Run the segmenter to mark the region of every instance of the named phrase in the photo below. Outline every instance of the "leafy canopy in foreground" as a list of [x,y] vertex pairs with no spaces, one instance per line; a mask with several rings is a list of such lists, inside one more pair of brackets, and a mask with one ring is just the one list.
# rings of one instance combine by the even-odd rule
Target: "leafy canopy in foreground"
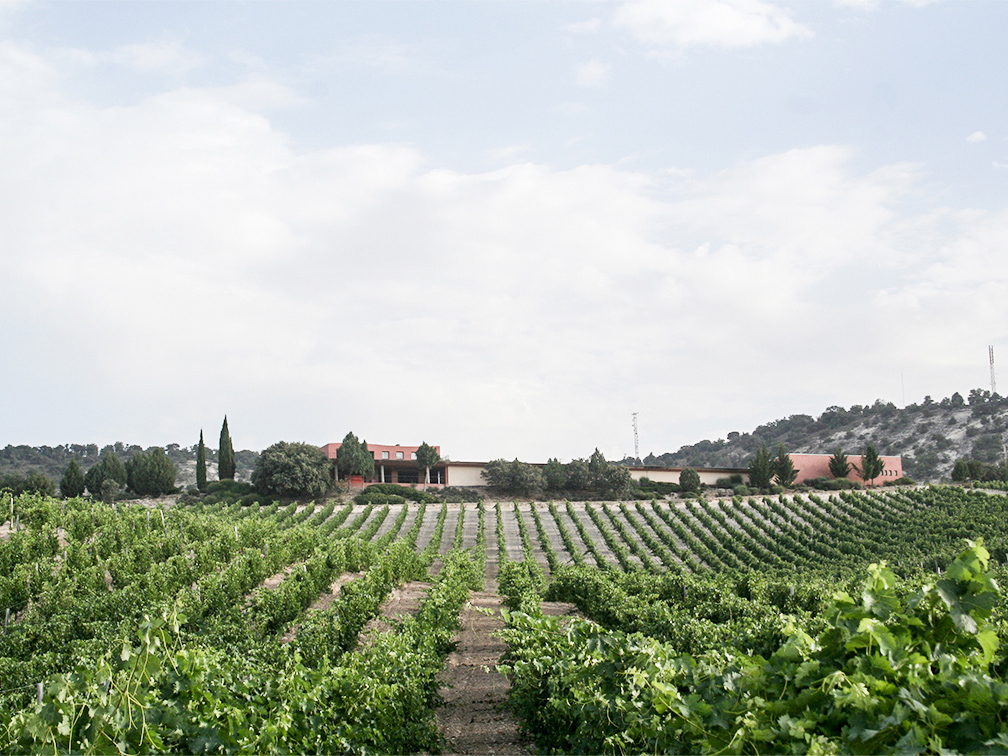
[[587,620],[573,619],[564,631],[554,618],[511,613],[505,635],[511,651],[505,668],[512,680],[512,705],[543,751],[594,753],[655,752],[680,753],[855,753],[918,752],[1003,753],[1008,747],[1008,688],[992,668],[1000,643],[989,617],[998,600],[998,587],[987,573],[989,555],[979,539],[962,552],[940,579],[906,598],[897,594],[895,575],[883,564],[871,564],[859,600],[839,593],[825,612],[826,627],[815,637],[791,622],[785,642],[767,658],[718,648],[694,657],[675,653],[665,644],[647,636],[605,630]]

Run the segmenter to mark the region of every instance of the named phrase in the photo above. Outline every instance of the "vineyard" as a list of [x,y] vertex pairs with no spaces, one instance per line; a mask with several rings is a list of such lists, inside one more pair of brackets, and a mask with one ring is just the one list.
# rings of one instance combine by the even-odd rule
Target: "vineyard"
[[474,687],[497,666],[507,677],[509,716],[528,747],[557,752],[877,753],[887,751],[1005,752],[1008,748],[1006,605],[998,588],[1008,560],[1008,498],[954,487],[719,500],[444,504],[373,495],[367,503],[120,505],[26,495],[13,499],[0,532],[0,752],[433,752],[464,748],[442,704],[474,707],[445,670],[466,668],[459,627],[492,635],[478,619],[495,622],[504,655],[468,665]]

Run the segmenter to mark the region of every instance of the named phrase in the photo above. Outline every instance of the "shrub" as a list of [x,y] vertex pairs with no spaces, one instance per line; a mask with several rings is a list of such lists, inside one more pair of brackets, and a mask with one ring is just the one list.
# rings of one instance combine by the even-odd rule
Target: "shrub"
[[445,487],[439,492],[438,497],[441,501],[451,503],[475,503],[481,500],[483,497],[480,491],[476,488],[460,487]]
[[804,485],[810,488],[827,491],[848,490],[855,490],[863,488],[860,482],[851,480],[846,478],[833,478],[819,477],[804,480]]
[[699,491],[700,487],[700,478],[696,470],[690,468],[686,468],[680,472],[679,482],[680,490],[687,493]]
[[323,495],[331,482],[329,462],[318,447],[307,443],[290,443],[281,441],[264,450],[258,460],[252,475],[252,482],[258,492],[263,495],[275,495],[294,498],[313,498]]
[[364,506],[371,505],[377,506],[392,505],[401,505],[406,503],[406,499],[396,494],[388,494],[373,490],[371,487],[357,495],[354,499],[355,504]]
[[663,496],[680,492],[680,487],[678,483],[672,482],[663,482],[653,481],[646,477],[643,477],[636,482],[638,486],[642,491]]
[[418,489],[393,483],[378,483],[367,486],[367,492],[375,492],[390,495],[394,495],[420,503],[425,502],[431,503],[438,500],[437,494],[428,493]]
[[915,486],[916,482],[913,478],[907,477],[901,477],[894,480],[884,481],[883,486]]
[[751,492],[748,486],[744,484],[737,484],[732,487],[733,496],[748,496]]
[[228,479],[218,481],[208,482],[206,490],[207,494],[220,494],[236,496],[241,496],[246,494],[255,492],[255,487],[249,483]]

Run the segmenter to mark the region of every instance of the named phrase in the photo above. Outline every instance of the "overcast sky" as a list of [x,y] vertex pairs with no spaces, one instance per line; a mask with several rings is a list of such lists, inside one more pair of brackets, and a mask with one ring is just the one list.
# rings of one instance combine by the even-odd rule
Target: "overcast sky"
[[638,412],[642,456],[787,416],[883,399],[900,405],[989,385],[987,346],[1008,357],[1008,2],[633,0],[606,2],[0,2],[0,388],[3,398],[0,444],[195,443],[202,427],[213,446],[226,412],[236,448],[260,449],[276,441],[338,442],[349,429],[373,443],[436,444],[452,459],[583,457],[598,446],[610,459],[633,453],[631,413]]

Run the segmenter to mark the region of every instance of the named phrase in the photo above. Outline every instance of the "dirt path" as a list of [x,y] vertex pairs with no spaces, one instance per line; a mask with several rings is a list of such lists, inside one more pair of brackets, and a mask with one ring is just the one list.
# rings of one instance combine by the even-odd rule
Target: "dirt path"
[[432,585],[428,582],[413,581],[405,583],[402,587],[394,588],[382,604],[378,615],[367,623],[363,631],[362,636],[372,632],[383,632],[391,629],[395,621],[408,614],[416,614]]
[[529,743],[520,737],[518,725],[505,706],[509,689],[508,680],[495,669],[507,646],[494,634],[504,626],[499,612],[503,606],[501,596],[495,592],[471,592],[469,601],[460,614],[461,627],[456,650],[449,655],[439,678],[442,684],[440,692],[446,704],[438,711],[438,724],[447,741],[444,754],[530,754]]
[[[340,575],[330,586],[329,590],[321,595],[306,611],[306,613],[323,611],[329,608],[339,596],[342,586],[354,580],[361,578],[364,573],[360,572],[351,572]],[[294,623],[281,638],[281,643],[291,643],[296,637],[300,627],[300,623]]]

